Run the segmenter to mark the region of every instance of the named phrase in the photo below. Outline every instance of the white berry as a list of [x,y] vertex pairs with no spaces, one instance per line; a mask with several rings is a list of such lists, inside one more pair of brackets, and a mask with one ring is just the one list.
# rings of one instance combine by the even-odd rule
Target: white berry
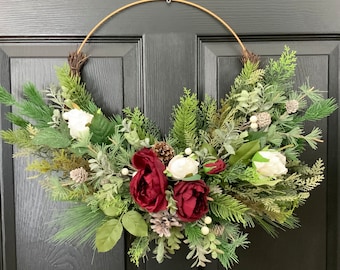
[[208,235],[210,231],[208,227],[207,226],[203,226],[202,228],[201,226],[201,233],[204,235]]
[[125,176],[129,174],[129,170],[127,168],[124,168],[121,170],[121,174]]
[[184,151],[186,155],[191,155],[192,153],[192,149],[190,148],[186,148]]
[[137,174],[136,170],[134,173],[133,171],[132,177],[133,177]]
[[211,224],[212,222],[212,218],[210,216],[206,216],[204,219],[204,223],[207,224]]
[[258,128],[258,124],[256,123],[251,123],[250,126],[250,128],[255,130],[256,129]]
[[252,123],[256,123],[258,119],[257,120],[257,116],[254,115],[250,117],[250,122]]

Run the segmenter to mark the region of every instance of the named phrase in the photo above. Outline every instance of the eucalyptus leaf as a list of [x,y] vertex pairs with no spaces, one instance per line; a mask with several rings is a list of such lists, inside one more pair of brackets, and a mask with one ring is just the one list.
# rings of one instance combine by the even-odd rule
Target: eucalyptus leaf
[[232,165],[239,161],[243,162],[244,163],[248,163],[249,161],[256,152],[260,150],[260,145],[259,140],[254,140],[256,141],[251,141],[244,144],[236,151],[235,155],[232,155],[229,160],[229,164]]
[[122,218],[122,223],[125,229],[131,234],[135,236],[140,237],[147,236],[148,234],[148,228],[147,224],[140,213],[136,212],[138,211],[131,211],[127,212]]
[[102,225],[102,226],[97,229],[95,243],[98,252],[106,252],[110,250],[114,247],[121,237],[123,230],[122,224],[121,224],[119,220],[115,219],[111,219],[107,221]]

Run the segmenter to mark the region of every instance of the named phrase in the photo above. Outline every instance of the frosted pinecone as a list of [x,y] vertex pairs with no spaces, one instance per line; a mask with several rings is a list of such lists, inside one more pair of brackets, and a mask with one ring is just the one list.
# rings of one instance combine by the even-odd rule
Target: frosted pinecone
[[217,236],[222,236],[225,229],[225,227],[223,225],[215,224],[212,229],[212,232]]
[[263,128],[269,126],[271,123],[271,115],[267,112],[263,112],[261,113],[260,113],[256,115],[257,119],[257,123],[259,128]]
[[162,141],[154,144],[153,149],[154,151],[157,155],[160,160],[166,165],[168,164],[170,160],[174,157],[174,150],[170,145],[163,141]]
[[82,167],[75,169],[71,171],[70,172],[70,178],[77,183],[83,183],[87,180],[88,176],[88,172]]
[[297,112],[297,111],[299,107],[299,102],[296,100],[290,100],[286,102],[286,110],[288,114],[294,113]]
[[161,211],[156,213],[150,213],[151,217],[150,221],[151,225],[151,229],[155,232],[161,237],[165,236],[166,237],[170,237],[171,233],[170,232],[171,227],[180,227],[182,226],[177,219],[176,215],[171,215],[166,209],[165,211]]

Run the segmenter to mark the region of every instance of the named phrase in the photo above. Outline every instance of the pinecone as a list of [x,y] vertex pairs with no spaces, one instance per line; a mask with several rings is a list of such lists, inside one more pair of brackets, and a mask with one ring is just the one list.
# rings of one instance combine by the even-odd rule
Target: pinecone
[[165,236],[166,237],[170,237],[171,233],[170,232],[171,227],[180,227],[182,226],[177,219],[175,215],[171,215],[166,209],[165,211],[161,211],[156,213],[149,213],[152,217],[150,220],[151,225],[151,229],[155,232],[161,237]]
[[87,180],[88,176],[88,172],[82,167],[75,169],[71,171],[70,172],[70,178],[77,183],[83,183]]
[[294,113],[297,112],[297,111],[299,107],[299,102],[296,100],[290,100],[286,102],[286,110],[288,114]]
[[154,143],[153,150],[161,161],[166,165],[168,164],[170,160],[174,157],[174,150],[170,145],[163,141]]
[[212,229],[212,232],[217,236],[222,236],[225,229],[226,228],[222,225],[215,224]]
[[269,126],[271,123],[271,115],[267,112],[263,112],[261,113],[260,113],[256,115],[257,119],[257,123],[259,128],[261,128]]

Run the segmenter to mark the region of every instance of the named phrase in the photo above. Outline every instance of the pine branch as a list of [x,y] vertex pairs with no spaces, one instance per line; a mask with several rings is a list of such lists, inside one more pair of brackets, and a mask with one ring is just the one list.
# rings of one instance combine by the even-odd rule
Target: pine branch
[[74,243],[72,244],[80,245],[89,242],[94,248],[94,239],[96,231],[105,221],[105,215],[100,211],[93,212],[90,207],[85,204],[77,204],[59,214],[54,223],[62,227],[52,238],[52,240],[59,244],[66,243]]
[[241,223],[245,225],[247,224],[245,217],[244,217],[249,209],[243,204],[239,201],[233,197],[229,195],[220,194],[216,193],[212,193],[211,196],[213,200],[209,204],[210,211],[217,217],[233,222]]
[[65,65],[56,69],[56,73],[59,81],[59,83],[63,90],[62,95],[65,99],[68,99],[79,106],[82,109],[91,113],[95,113],[99,108],[94,104],[91,94],[86,90],[84,83],[81,83],[81,78],[78,76],[71,76],[70,69],[69,65],[65,64]]
[[30,123],[28,121],[24,119],[20,116],[16,114],[10,112],[6,114],[6,118],[12,123],[17,126],[24,128]]
[[237,257],[236,250],[239,246],[240,247],[246,248],[249,243],[247,239],[247,234],[241,234],[237,235],[233,235],[232,240],[229,242],[221,238],[218,239],[221,241],[221,245],[219,247],[223,252],[224,253],[218,255],[218,258],[223,267],[227,269],[231,269],[234,265],[234,264],[239,262],[238,255]]
[[271,59],[265,70],[266,71],[265,76],[265,80],[267,84],[271,84],[290,85],[292,80],[295,75],[296,61],[296,51],[291,51],[289,47],[285,46],[283,52],[280,57],[276,62],[272,59]]
[[334,112],[337,108],[336,102],[335,99],[331,98],[329,99],[325,99],[317,101],[309,106],[304,115],[296,119],[298,121],[302,121],[300,122],[307,121],[315,121],[320,120],[328,116]]
[[180,104],[174,107],[172,116],[173,118],[173,127],[170,132],[171,136],[179,143],[174,146],[183,149],[187,147],[195,148],[197,140],[197,114],[198,102],[196,94],[191,94],[190,89],[184,89],[184,96],[180,100]]
[[0,133],[1,138],[6,142],[10,144],[16,145],[21,148],[36,148],[32,143],[29,132],[25,129],[24,129],[20,128],[22,129],[10,130],[1,130]]
[[16,100],[13,95],[10,94],[6,89],[1,86],[0,87],[0,103],[4,104],[8,106],[12,106],[12,105],[16,104]]

